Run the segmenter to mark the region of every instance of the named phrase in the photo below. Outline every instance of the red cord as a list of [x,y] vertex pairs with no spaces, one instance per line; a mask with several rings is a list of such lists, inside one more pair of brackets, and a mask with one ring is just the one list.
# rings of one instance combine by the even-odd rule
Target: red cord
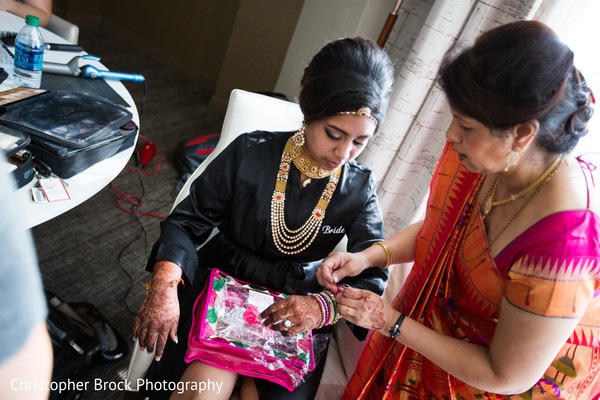
[[[146,171],[142,169],[140,169],[140,173],[147,175],[154,175],[159,172],[162,160],[162,154],[158,148],[157,146],[156,150],[158,154],[159,160],[158,158],[158,163],[156,169],[153,171]],[[139,170],[136,168],[125,167],[124,170],[136,172]],[[140,134],[138,135],[148,143],[150,142],[146,137]],[[138,150],[139,149],[134,150],[137,152]]]
[[[109,185],[110,189],[120,197],[116,201],[117,207],[123,211],[129,213],[136,215],[142,215],[154,217],[164,220],[167,219],[163,216],[158,214],[152,213],[141,212],[128,209],[121,205],[121,200],[125,200],[137,207],[142,207],[142,201],[140,197],[136,195],[126,195],[122,193],[115,189],[112,181]],[[145,171],[140,169],[139,172],[143,174],[149,175],[153,175],[159,172],[161,164],[162,158],[162,153],[157,149],[158,155],[159,157],[157,166],[155,170],[151,172]],[[124,170],[138,172],[137,168],[133,168],[125,167]],[[150,142],[147,138],[140,134],[139,136],[148,142]],[[134,151],[138,151],[137,149]]]
[[116,201],[117,207],[123,211],[133,214],[138,215],[143,215],[155,217],[163,220],[167,219],[163,216],[158,214],[135,211],[126,208],[120,204],[120,200],[125,200],[134,205],[135,206],[141,206],[143,203],[139,196],[133,195],[126,195],[122,193],[115,189],[112,181],[109,186],[111,190],[115,193],[120,196]]

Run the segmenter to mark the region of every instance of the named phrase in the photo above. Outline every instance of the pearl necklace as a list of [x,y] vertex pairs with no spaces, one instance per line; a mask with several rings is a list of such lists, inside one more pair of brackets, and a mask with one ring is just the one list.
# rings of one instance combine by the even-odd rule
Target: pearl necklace
[[[298,254],[310,246],[318,233],[325,215],[325,211],[337,186],[341,173],[341,166],[333,171],[321,170],[315,162],[306,156],[301,146],[295,145],[293,137],[288,140],[283,151],[271,204],[271,225],[274,242],[279,251],[288,255]],[[290,169],[290,162],[294,163],[298,169],[311,178],[320,178],[329,176],[329,180],[320,198],[307,221],[300,228],[293,230],[288,228],[285,222],[285,211],[284,213],[286,187]],[[304,166],[305,172],[298,165]]]

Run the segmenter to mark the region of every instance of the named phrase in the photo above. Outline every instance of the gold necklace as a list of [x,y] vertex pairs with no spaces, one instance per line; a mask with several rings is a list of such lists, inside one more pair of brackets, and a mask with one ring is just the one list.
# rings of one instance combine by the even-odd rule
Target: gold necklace
[[506,204],[519,198],[526,194],[539,185],[543,181],[547,178],[549,174],[553,172],[558,164],[562,161],[563,157],[562,155],[559,155],[542,175],[536,179],[533,183],[518,193],[512,195],[507,198],[500,200],[496,201],[492,201],[495,191],[499,177],[496,177],[488,194],[485,199],[483,209],[484,213],[484,217],[491,212],[492,207],[500,205]]
[[[329,180],[320,198],[307,221],[300,228],[293,230],[288,228],[285,222],[285,211],[284,213],[286,187],[290,169],[290,161],[298,167],[293,157],[294,149],[301,146],[295,146],[291,137],[286,144],[282,155],[271,203],[271,221],[272,233],[275,245],[283,254],[292,255],[302,252],[311,245],[319,231],[331,198],[336,189],[341,173],[341,166],[333,171],[326,171],[326,175],[321,177],[329,176]],[[305,155],[301,165],[306,166],[311,174],[319,173],[320,168],[313,172],[315,162],[307,157],[303,151],[295,153]]]
[[472,231],[472,228],[474,224],[475,218],[471,218],[470,222],[460,248],[460,253],[462,261],[466,263],[474,260],[483,254],[486,250],[491,249],[491,247],[495,242],[508,228],[532,200],[539,194],[562,164],[563,156],[558,156],[559,162],[554,161],[548,173],[544,173],[544,179],[532,194],[525,201],[502,228],[493,239],[488,242],[475,256],[465,259],[463,253],[466,240]]
[[306,176],[311,179],[319,179],[330,176],[335,171],[326,170],[322,169],[318,164],[307,155],[302,145],[295,145],[291,147],[291,154],[292,160],[295,166]]

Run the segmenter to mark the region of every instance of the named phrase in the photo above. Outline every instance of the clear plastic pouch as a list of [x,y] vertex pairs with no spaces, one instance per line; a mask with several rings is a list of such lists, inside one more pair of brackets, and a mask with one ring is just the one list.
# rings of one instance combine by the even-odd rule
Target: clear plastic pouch
[[195,360],[199,360],[211,365],[249,376],[261,378],[277,383],[292,391],[308,371],[315,368],[312,332],[310,331],[287,337],[262,325],[259,315],[269,304],[288,296],[265,288],[240,281],[217,269],[213,269],[206,286],[194,305],[193,321],[189,337],[185,361],[189,363]]
[[26,130],[32,137],[33,141],[47,140],[65,146],[76,148],[84,148],[102,140],[132,118],[132,114],[122,106],[113,103],[91,92],[75,90],[60,90],[52,92],[47,92],[28,99],[4,106],[6,111],[0,116],[0,120],[4,125],[16,126]]

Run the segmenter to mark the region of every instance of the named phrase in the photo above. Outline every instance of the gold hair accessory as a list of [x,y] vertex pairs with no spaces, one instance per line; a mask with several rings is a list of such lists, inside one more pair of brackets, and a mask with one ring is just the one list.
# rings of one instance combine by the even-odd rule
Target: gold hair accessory
[[361,107],[356,111],[352,111],[340,112],[336,114],[343,115],[357,115],[367,117],[374,121],[375,125],[378,126],[378,121],[371,113],[371,109],[368,107]]
[[307,221],[300,228],[293,230],[288,228],[285,222],[285,211],[284,213],[286,187],[292,160],[292,153],[296,150],[302,149],[302,147],[293,145],[293,137],[291,137],[286,144],[283,151],[271,203],[271,225],[274,242],[279,251],[288,255],[296,254],[301,252],[311,245],[319,231],[324,218],[326,209],[337,186],[341,173],[341,166],[333,171],[327,171],[325,176],[329,175],[329,180],[320,198]]
[[386,257],[386,262],[384,266],[380,267],[378,267],[382,270],[383,270],[387,269],[390,265],[392,261],[392,254],[390,249],[384,241],[379,241],[381,242],[376,242],[372,245],[378,245],[382,247],[385,253]]

